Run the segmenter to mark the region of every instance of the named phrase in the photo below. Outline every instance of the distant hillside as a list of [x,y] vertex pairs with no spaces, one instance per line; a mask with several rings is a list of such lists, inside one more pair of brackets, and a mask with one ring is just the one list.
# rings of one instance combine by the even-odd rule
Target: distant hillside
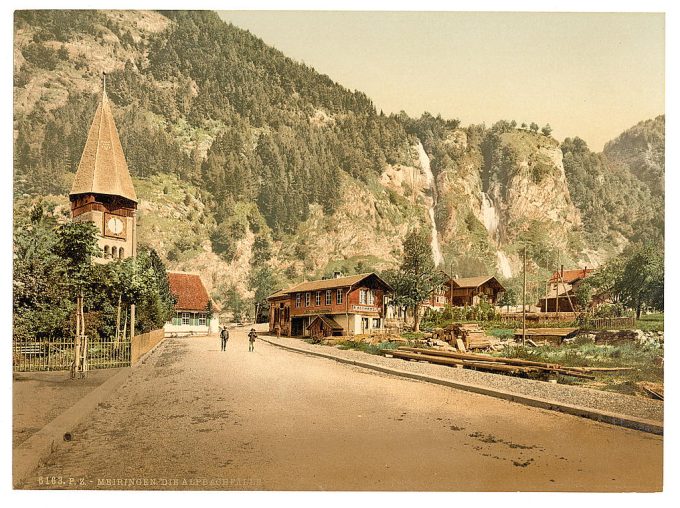
[[549,135],[502,120],[491,127],[465,125],[425,113],[418,119],[378,112],[366,94],[346,89],[308,66],[294,61],[247,32],[222,21],[213,12],[17,11],[15,15],[14,81],[15,195],[19,202],[45,196],[64,205],[102,86],[101,73],[107,71],[106,85],[140,201],[140,241],[154,247],[171,267],[202,272],[218,300],[235,289],[246,296],[249,276],[256,267],[269,266],[282,284],[339,270],[350,272],[389,268],[399,261],[402,237],[414,225],[433,231],[444,257],[444,267],[462,276],[495,273],[506,278],[518,277],[521,246],[528,245],[535,278],[554,268],[558,250],[565,264],[595,264],[663,224],[663,117],[639,124],[608,144],[604,154],[592,154],[581,140],[567,140],[561,145]]

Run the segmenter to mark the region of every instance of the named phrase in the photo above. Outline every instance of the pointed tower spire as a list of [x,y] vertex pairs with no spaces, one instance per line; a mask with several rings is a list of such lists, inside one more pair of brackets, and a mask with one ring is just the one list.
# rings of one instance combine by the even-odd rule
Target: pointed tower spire
[[137,199],[114,120],[109,101],[106,94],[106,73],[104,73],[102,99],[97,109],[89,131],[87,139],[69,196],[84,194],[99,194],[123,197],[136,203]]

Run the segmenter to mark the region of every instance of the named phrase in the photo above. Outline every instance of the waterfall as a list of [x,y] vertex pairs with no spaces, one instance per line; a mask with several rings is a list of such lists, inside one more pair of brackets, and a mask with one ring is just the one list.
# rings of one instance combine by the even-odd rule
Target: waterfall
[[500,250],[499,245],[499,233],[498,229],[500,222],[499,214],[491,197],[485,192],[481,192],[481,215],[483,224],[491,236],[497,248],[496,257],[496,265],[502,275],[507,278],[512,277],[513,271],[509,259],[504,251]]
[[486,192],[482,192],[481,195],[482,200],[481,203],[481,212],[484,226],[492,236],[494,240],[497,240],[498,236],[499,217],[497,211],[493,202]]
[[425,175],[427,184],[431,191],[432,195],[432,203],[428,210],[431,223],[431,247],[435,265],[436,266],[443,263],[444,259],[442,254],[438,236],[438,232],[435,217],[435,210],[437,195],[435,180],[430,167],[430,160],[420,140],[416,146],[418,154],[420,165],[424,175]]
[[507,256],[504,251],[498,250],[496,253],[497,262],[497,266],[504,277],[508,278],[512,277],[513,273],[511,265],[509,260]]

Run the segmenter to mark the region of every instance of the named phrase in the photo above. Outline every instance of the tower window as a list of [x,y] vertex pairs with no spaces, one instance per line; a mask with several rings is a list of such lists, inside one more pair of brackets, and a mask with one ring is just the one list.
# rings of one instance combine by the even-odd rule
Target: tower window
[[118,248],[114,246],[114,247],[111,248],[111,254],[114,259],[118,258]]
[[125,248],[121,247],[119,249],[119,258],[122,259],[123,259],[124,255],[124,249]]
[[104,248],[104,256],[105,258],[109,258],[110,256],[110,247],[107,245],[105,245]]

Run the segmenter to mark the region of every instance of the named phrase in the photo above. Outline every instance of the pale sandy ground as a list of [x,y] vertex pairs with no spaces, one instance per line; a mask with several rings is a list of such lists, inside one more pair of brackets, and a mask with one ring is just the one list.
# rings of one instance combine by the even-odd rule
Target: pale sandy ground
[[15,447],[19,445],[48,423],[72,406],[79,400],[121,369],[102,369],[89,371],[87,377],[83,379],[71,379],[69,372],[60,371],[56,372],[22,372],[13,374],[13,431],[12,440]]
[[662,488],[662,437],[416,381],[408,380],[283,350],[259,341],[255,352],[249,354],[244,330],[232,331],[227,352],[220,352],[217,337],[166,340],[111,398],[75,431],[72,443],[64,443],[24,487],[39,488],[46,481],[67,483],[70,477],[79,488],[122,488],[278,490],[619,491],[654,491]]

